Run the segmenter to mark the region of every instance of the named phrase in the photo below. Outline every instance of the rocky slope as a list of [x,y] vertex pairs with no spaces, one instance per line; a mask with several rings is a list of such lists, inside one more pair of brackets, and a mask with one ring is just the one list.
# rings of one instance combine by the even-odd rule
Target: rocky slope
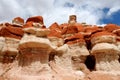
[[1,23],[0,26],[0,80],[119,80],[120,78],[120,26],[113,24],[108,24],[103,27],[95,25],[88,25],[84,23],[78,23],[75,15],[71,15],[69,18],[68,23],[59,24],[55,22],[51,26],[47,28],[44,24],[43,17],[41,16],[36,16],[28,18],[25,23],[24,19],[17,17],[12,20],[12,23]]

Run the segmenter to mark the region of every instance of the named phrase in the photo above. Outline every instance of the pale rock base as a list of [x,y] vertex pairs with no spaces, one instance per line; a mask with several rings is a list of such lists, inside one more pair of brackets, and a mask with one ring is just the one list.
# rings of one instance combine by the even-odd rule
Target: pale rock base
[[[83,65],[86,59],[89,54],[89,52],[86,47],[85,44],[83,44],[75,43],[77,44],[69,45],[69,51],[68,52],[71,56],[72,68],[75,70],[79,70],[83,69],[83,66],[82,68],[81,63]],[[84,68],[85,68],[86,65],[84,65]]]
[[118,60],[119,56],[116,54],[107,54],[103,53],[105,54],[99,54],[95,55],[96,61],[96,70],[105,71],[119,71],[120,69],[120,64]]
[[6,36],[5,41],[5,43],[2,50],[1,49],[1,54],[5,55],[3,54],[8,53],[8,55],[17,55],[18,54],[18,50],[17,50],[19,43],[20,40],[12,38],[7,38]]

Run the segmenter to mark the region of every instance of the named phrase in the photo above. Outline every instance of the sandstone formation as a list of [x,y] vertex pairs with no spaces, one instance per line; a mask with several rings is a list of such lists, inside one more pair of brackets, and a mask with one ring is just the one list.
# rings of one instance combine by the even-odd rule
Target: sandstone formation
[[18,55],[19,51],[17,50],[19,43],[19,42],[22,37],[24,33],[22,29],[23,28],[21,28],[24,23],[24,20],[23,19],[19,17],[20,18],[15,18],[13,19],[13,23],[9,24],[11,23],[6,23],[2,25],[2,28],[0,32],[1,40],[1,49],[0,54],[1,58],[1,62],[6,63],[13,62],[14,58],[15,60],[16,55]]
[[118,59],[119,59],[119,55],[120,51],[116,44],[115,45],[116,41],[116,36],[113,34],[109,32],[103,31],[102,32],[98,32],[93,34],[91,37],[91,42],[93,46],[92,51],[91,49],[91,54],[94,55],[95,55],[96,61],[96,70],[110,71],[115,70],[116,70],[116,71],[120,69],[120,65]]
[[64,40],[63,40],[62,36],[61,32],[62,34],[62,30],[56,22],[54,23],[49,27],[50,31],[50,32],[47,36],[47,37],[50,41],[52,44],[53,45],[57,47],[59,47],[63,45],[64,44]]
[[[20,56],[21,56],[19,61],[21,66],[25,66],[26,69],[27,67],[27,65],[31,67],[26,71],[26,75],[27,73],[30,74],[28,73],[33,72],[33,74],[37,73],[34,69],[35,67],[33,66],[39,67],[35,69],[39,70],[37,71],[44,70],[42,71],[47,71],[47,67],[49,68],[48,64],[49,56],[50,53],[54,48],[51,44],[49,40],[49,39],[46,38],[49,31],[46,29],[42,29],[41,26],[37,25],[39,26],[35,25],[37,26],[32,25],[31,27],[32,27],[35,33],[33,35],[33,32],[30,32],[28,27],[26,30],[24,27],[24,31],[25,33],[20,42],[19,46]],[[30,21],[34,23],[32,24],[38,24],[43,25],[43,21],[42,17],[33,17],[31,18],[30,18],[26,21],[28,22]],[[27,62],[24,62],[25,61]]]
[[69,18],[68,23],[59,24],[56,22],[47,27],[44,25],[44,21],[42,16],[36,16],[30,17],[24,22],[25,21],[21,17],[17,17],[12,20],[12,23],[1,23],[0,26],[0,80],[54,80],[106,80],[119,80],[120,76],[120,26],[113,24],[108,24],[103,27],[102,27],[95,25],[89,25],[85,23],[79,23],[78,24],[76,15],[71,15]]

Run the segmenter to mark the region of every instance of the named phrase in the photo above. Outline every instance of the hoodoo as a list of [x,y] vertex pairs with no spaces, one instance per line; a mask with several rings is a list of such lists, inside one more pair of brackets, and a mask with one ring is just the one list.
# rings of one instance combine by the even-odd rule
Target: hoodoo
[[120,78],[120,26],[119,26],[115,24],[106,24],[106,25],[102,27],[95,25],[91,25],[84,23],[79,23],[77,20],[77,16],[75,15],[70,15],[69,18],[68,23],[66,23],[58,24],[57,22],[51,23],[52,24],[48,27],[45,26],[43,17],[41,16],[36,16],[30,17],[25,21],[21,17],[17,17],[12,20],[12,23],[1,23],[0,26],[0,80],[119,80]]

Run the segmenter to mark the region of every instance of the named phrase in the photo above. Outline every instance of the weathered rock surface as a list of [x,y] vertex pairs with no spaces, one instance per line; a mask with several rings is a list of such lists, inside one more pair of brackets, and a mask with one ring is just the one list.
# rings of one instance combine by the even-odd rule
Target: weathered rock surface
[[19,17],[14,18],[11,24],[9,23],[4,23],[0,24],[0,80],[119,80],[120,78],[120,28],[118,25],[112,24],[108,24],[103,27],[99,27],[95,25],[88,25],[84,23],[78,23],[77,21],[77,17],[74,15],[70,15],[68,23],[59,24],[55,22],[48,28],[46,28],[44,24],[43,17],[41,16],[36,16],[28,18],[24,24],[24,19],[23,19]]
[[0,33],[1,39],[0,37],[1,42],[0,40],[1,45],[0,56],[0,61],[3,63],[9,63],[13,62],[13,61],[18,54],[20,52],[17,50],[19,43],[19,42],[22,37],[24,33],[22,29],[23,28],[21,28],[24,23],[24,20],[21,18],[19,17],[14,19],[12,24],[8,23],[6,23],[2,24],[2,29],[1,27]]
[[92,47],[91,54],[94,55],[95,55],[96,61],[96,70],[110,71],[115,70],[115,71],[120,70],[120,64],[118,60],[119,59],[119,55],[120,51],[116,44],[117,43],[116,40],[116,36],[109,32],[101,31],[103,32],[99,32],[92,35],[91,43],[95,46]]
[[113,34],[109,32],[105,31],[100,31],[102,32],[98,32],[92,35],[91,38],[91,43],[94,45],[98,43],[105,43],[103,42],[110,43],[116,43],[116,36]]
[[12,20],[12,25],[18,27],[22,27],[24,24],[24,19],[21,18],[21,17],[17,17]]
[[3,27],[0,31],[0,36],[13,38],[20,39],[21,39],[24,33],[22,29],[23,28],[17,27],[15,27],[11,25]]
[[93,72],[85,77],[86,78],[82,80],[119,80],[120,76],[120,75],[118,75],[110,73],[105,72],[101,72],[95,71],[97,72]]

